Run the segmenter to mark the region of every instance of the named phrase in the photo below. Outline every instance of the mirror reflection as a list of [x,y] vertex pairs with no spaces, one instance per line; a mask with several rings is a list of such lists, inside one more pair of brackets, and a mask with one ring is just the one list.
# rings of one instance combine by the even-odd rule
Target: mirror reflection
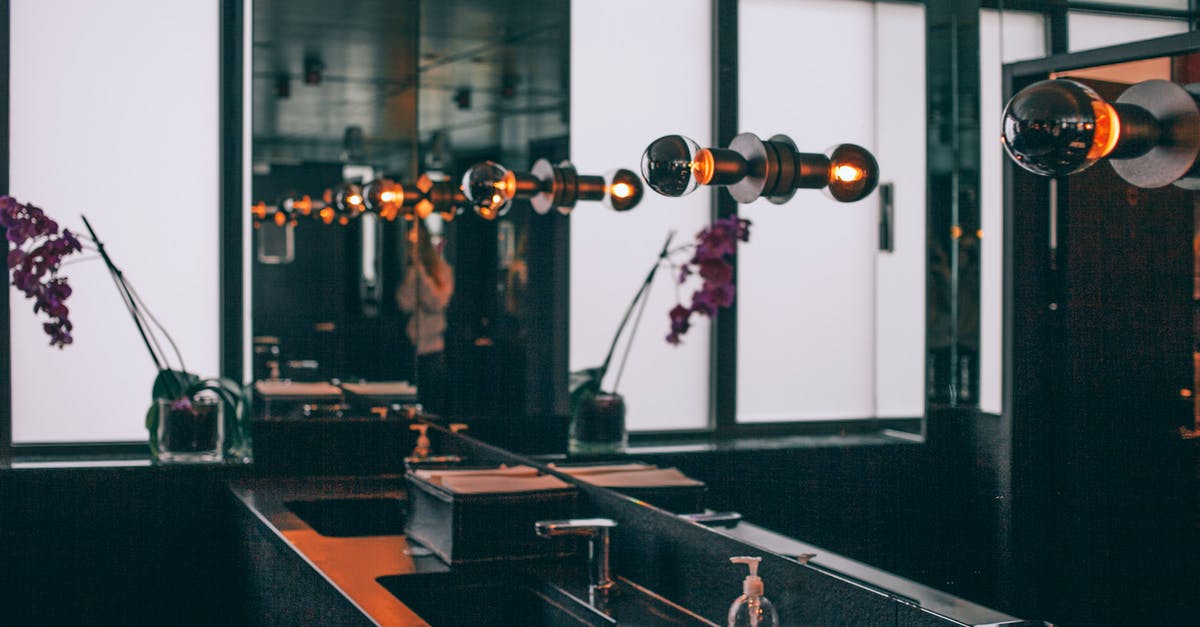
[[[529,332],[530,243],[549,237],[531,225],[529,203],[520,201],[494,222],[469,212],[434,214],[417,221],[371,212],[370,181],[387,178],[412,191],[420,179],[456,184],[471,164],[488,159],[524,169],[536,158],[566,159],[567,131],[567,2],[420,1],[327,3],[260,0],[253,3],[253,200],[265,206],[253,232],[252,317],[255,380],[404,382],[421,387],[421,402],[433,413],[523,413],[528,409],[524,367]],[[462,385],[481,391],[468,397],[446,392]],[[275,220],[275,206],[294,209]]]

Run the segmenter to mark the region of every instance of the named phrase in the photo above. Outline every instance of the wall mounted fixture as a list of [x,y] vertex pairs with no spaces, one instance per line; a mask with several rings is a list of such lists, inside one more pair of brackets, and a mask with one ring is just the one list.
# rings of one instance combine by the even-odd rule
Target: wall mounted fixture
[[1112,103],[1107,102],[1088,86],[1069,79],[1039,81],[1018,92],[1008,103],[1003,114],[1003,144],[1010,157],[1025,170],[1045,176],[1063,176],[1079,172],[1106,158],[1118,175],[1136,187],[1155,188],[1173,184],[1188,189],[1200,189],[1200,176],[1195,167],[1200,150],[1200,110],[1196,96],[1180,85],[1164,80],[1149,80],[1130,86]]
[[403,212],[407,217],[421,197],[420,191],[415,186],[404,186],[390,179],[381,178],[370,181],[363,189],[363,193],[366,209],[375,213],[382,219],[389,221],[393,221]]
[[413,205],[416,216],[424,218],[437,211],[446,222],[453,220],[460,208],[468,205],[467,200],[462,189],[449,180],[439,175],[432,175],[427,173],[421,175],[416,182],[416,187],[422,197]]
[[871,193],[878,183],[879,173],[877,161],[869,151],[855,144],[839,144],[826,154],[798,152],[792,140],[784,135],[776,135],[765,141],[750,132],[736,135],[727,148],[700,148],[695,141],[680,135],[664,136],[651,143],[642,156],[642,174],[649,186],[660,194],[677,197],[691,193],[700,185],[725,186],[736,201],[747,204],[763,196],[773,203],[781,204],[791,199],[798,188],[824,189],[839,202],[856,202]]
[[642,183],[634,172],[624,169],[614,170],[603,176],[580,175],[570,162],[564,161],[556,166],[544,159],[538,159],[529,172],[511,171],[494,162],[488,161],[475,164],[463,175],[462,190],[467,200],[480,216],[490,220],[505,214],[514,198],[528,199],[536,213],[545,214],[554,209],[567,216],[579,201],[603,201],[614,210],[625,211],[634,208],[643,196]]

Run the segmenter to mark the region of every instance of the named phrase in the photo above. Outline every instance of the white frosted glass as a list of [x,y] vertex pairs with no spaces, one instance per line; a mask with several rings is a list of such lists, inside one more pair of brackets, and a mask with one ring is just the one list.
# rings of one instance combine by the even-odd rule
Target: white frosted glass
[[1183,20],[1122,16],[1070,11],[1068,15],[1068,36],[1069,50],[1074,51],[1091,49],[1188,32],[1187,22]]
[[[571,158],[583,174],[599,174],[619,166],[638,172],[641,153],[650,142],[662,135],[680,133],[707,145],[711,127],[710,22],[708,5],[690,0],[608,0],[573,0],[571,8]],[[646,275],[670,230],[677,230],[676,243],[688,242],[708,221],[712,200],[705,189],[683,198],[667,198],[647,189],[641,204],[630,212],[619,214],[598,203],[581,203],[571,215],[570,366],[572,370],[600,365],[625,308]],[[688,332],[681,347],[670,346],[664,339],[670,329],[667,314],[676,301],[670,269],[663,269],[656,280],[618,390],[626,398],[628,427],[632,430],[704,428],[708,422],[709,325],[701,321]],[[604,384],[611,388],[616,368],[614,364]]]
[[[882,3],[877,5],[878,37],[875,48],[877,86],[875,91],[877,151],[882,181],[894,183],[893,253],[876,254],[875,363],[876,399],[875,415],[882,417],[911,417],[923,415],[925,399],[924,381],[926,173],[925,146],[925,29],[923,5]],[[873,220],[879,198],[873,196],[859,203],[842,207],[846,210],[868,214]],[[872,233],[866,239],[873,244],[876,240]]]
[[[870,417],[875,414],[875,261],[877,241],[877,195],[853,204],[839,204],[818,191],[800,190],[787,205],[774,205],[762,200],[742,207],[741,214],[753,221],[750,243],[739,249],[738,292],[738,421],[747,422]],[[739,65],[741,130],[766,138],[779,132],[794,138],[801,152],[821,152],[838,143],[852,142],[876,149],[874,70],[875,61],[873,9],[870,3],[835,0],[797,2],[782,0],[743,0],[739,6]]]
[[[11,5],[10,191],[17,199],[43,207],[64,226],[81,230],[80,212],[87,215],[117,264],[180,345],[191,370],[215,376],[218,366],[218,259],[219,17],[217,1],[168,2],[141,0],[98,2],[86,0],[14,0]],[[94,260],[66,267],[74,292],[69,300],[75,343],[62,351],[51,347],[27,300],[14,290],[11,307],[13,442],[116,441],[146,440],[144,420],[155,370],[101,262]]]
[[981,223],[984,236],[981,242],[979,397],[980,410],[998,414],[1001,410],[1002,387],[1003,219],[1003,162],[1005,158],[1000,141],[1000,124],[1004,103],[1002,80],[1002,64],[1015,61],[1045,56],[1044,21],[1040,14],[1023,12],[982,10],[980,16],[981,108]]

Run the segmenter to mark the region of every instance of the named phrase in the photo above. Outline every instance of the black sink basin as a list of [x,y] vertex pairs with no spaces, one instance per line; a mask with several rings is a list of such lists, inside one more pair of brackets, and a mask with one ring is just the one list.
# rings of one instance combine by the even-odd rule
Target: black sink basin
[[606,627],[614,625],[635,625],[642,627],[681,625],[715,625],[621,578],[602,610],[588,605],[585,590],[568,590],[533,577],[493,576],[473,580],[467,576],[448,574],[429,576],[390,576],[377,579],[379,583],[434,627],[467,625],[484,627],[520,625],[530,627]]
[[288,501],[285,506],[322,536],[347,537],[381,535],[400,535],[404,533],[404,510],[402,500],[395,498],[341,498],[304,501]]
[[589,616],[590,611],[556,589],[533,582],[465,582],[443,577],[386,576],[376,580],[433,627],[455,627],[469,625],[475,627],[504,627],[518,625],[530,627],[584,627],[603,624]]

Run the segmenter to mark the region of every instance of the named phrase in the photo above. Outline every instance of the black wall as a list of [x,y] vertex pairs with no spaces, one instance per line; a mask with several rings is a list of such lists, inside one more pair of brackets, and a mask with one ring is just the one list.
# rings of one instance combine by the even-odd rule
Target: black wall
[[243,623],[242,583],[234,558],[237,553],[231,518],[232,499],[224,483],[235,469],[156,468],[0,470],[0,613],[0,623],[8,625],[112,624],[235,625]]

